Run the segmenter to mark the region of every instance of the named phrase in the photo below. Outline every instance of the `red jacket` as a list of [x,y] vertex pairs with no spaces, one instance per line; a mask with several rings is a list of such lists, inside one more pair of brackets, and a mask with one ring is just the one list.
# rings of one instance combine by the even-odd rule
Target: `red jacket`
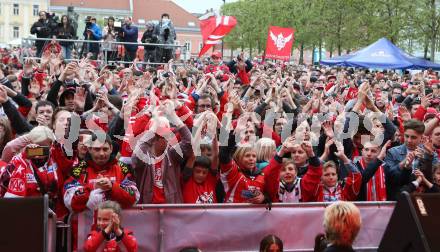
[[275,156],[262,171],[262,172],[254,176],[245,175],[239,170],[239,166],[232,159],[229,163],[220,165],[221,173],[221,179],[225,189],[226,194],[225,201],[227,203],[242,203],[247,201],[249,199],[242,196],[242,192],[246,190],[251,191],[259,191],[268,195],[272,201],[278,201],[279,176],[282,161],[281,157]]
[[238,69],[237,77],[242,81],[243,85],[247,85],[250,84],[250,79],[249,75],[246,71],[246,69]]
[[[137,243],[136,239],[131,231],[124,229],[124,234],[120,240],[115,237],[109,240],[107,240],[102,232],[93,231],[89,234],[87,239],[84,245],[84,251],[89,252],[120,252],[124,251],[133,252],[137,251]],[[115,236],[112,233],[111,236]]]
[[[8,188],[5,197],[25,197],[42,196],[44,191],[48,194],[51,200],[55,202],[57,201],[58,184],[57,183],[58,178],[57,173],[57,167],[50,157],[43,167],[38,167],[29,160],[24,152],[13,157],[9,164],[14,168],[10,178]],[[38,182],[38,178],[41,181],[42,189]]]
[[[115,158],[114,160],[103,166],[98,166],[92,161],[83,161],[77,166],[73,168],[71,177],[65,182],[64,189],[64,202],[67,207],[75,212],[79,212],[83,211],[87,208],[94,210],[100,202],[111,200],[118,202],[124,209],[130,207],[138,201],[139,197],[139,192],[132,176],[131,169],[123,163],[117,162]],[[110,179],[113,185],[111,191],[103,191],[98,188],[93,187],[99,174]]]

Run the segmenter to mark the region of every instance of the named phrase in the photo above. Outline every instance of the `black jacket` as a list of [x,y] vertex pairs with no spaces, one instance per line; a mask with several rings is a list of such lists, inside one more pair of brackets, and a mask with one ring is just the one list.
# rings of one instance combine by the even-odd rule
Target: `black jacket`
[[[62,39],[74,39],[76,38],[76,34],[75,30],[72,25],[69,24],[66,28],[61,24],[57,27],[56,34],[57,38]],[[63,46],[67,47],[73,45],[73,42],[66,42],[60,41],[62,42],[59,42],[61,46]]]
[[[40,19],[32,25],[30,32],[32,34],[36,34],[37,38],[49,38],[53,35],[55,31],[52,29],[53,25],[50,20],[44,20],[44,21]],[[43,47],[45,43],[49,42],[47,41],[39,40],[34,43],[38,47]]]
[[[158,41],[157,35],[154,34],[154,30],[146,30],[143,34],[142,39],[141,37],[141,42],[144,43],[157,43]],[[157,49],[156,48],[156,46],[150,46],[146,45],[145,44],[144,49],[149,51]]]

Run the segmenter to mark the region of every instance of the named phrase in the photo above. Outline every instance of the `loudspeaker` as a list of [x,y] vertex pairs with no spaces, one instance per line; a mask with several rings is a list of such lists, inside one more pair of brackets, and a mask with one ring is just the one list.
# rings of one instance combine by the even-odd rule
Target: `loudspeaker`
[[55,252],[56,230],[56,215],[50,213],[48,206],[49,202],[47,195],[43,197],[8,198],[0,198],[0,214],[1,218],[0,239],[0,252],[18,251]]
[[440,224],[440,194],[414,194],[410,195],[404,191],[400,197],[397,203],[379,246],[378,252],[433,252],[440,251],[440,234],[439,230]]

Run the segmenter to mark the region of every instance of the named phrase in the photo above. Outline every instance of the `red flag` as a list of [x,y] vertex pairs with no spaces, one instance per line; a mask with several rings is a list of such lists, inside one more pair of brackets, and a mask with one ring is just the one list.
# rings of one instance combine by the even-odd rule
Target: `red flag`
[[288,61],[290,58],[291,49],[293,44],[294,38],[294,29],[290,28],[286,28],[274,26],[271,26],[269,30],[268,36],[266,44],[265,58],[269,58],[274,59]]
[[199,54],[199,58],[201,56],[213,46],[213,45],[221,43],[221,39],[225,36],[236,26],[237,22],[236,18],[232,16],[221,16],[217,17],[213,16],[209,18],[200,21],[200,27],[202,34],[204,44]]

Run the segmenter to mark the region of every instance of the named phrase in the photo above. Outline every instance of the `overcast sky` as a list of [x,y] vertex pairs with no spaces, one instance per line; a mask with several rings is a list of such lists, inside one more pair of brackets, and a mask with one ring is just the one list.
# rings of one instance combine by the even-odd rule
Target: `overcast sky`
[[[211,8],[215,9],[219,9],[223,3],[223,1],[221,0],[173,0],[173,1],[186,10],[191,13],[205,13],[205,11]],[[234,2],[238,0],[226,0],[226,3],[230,2]]]

